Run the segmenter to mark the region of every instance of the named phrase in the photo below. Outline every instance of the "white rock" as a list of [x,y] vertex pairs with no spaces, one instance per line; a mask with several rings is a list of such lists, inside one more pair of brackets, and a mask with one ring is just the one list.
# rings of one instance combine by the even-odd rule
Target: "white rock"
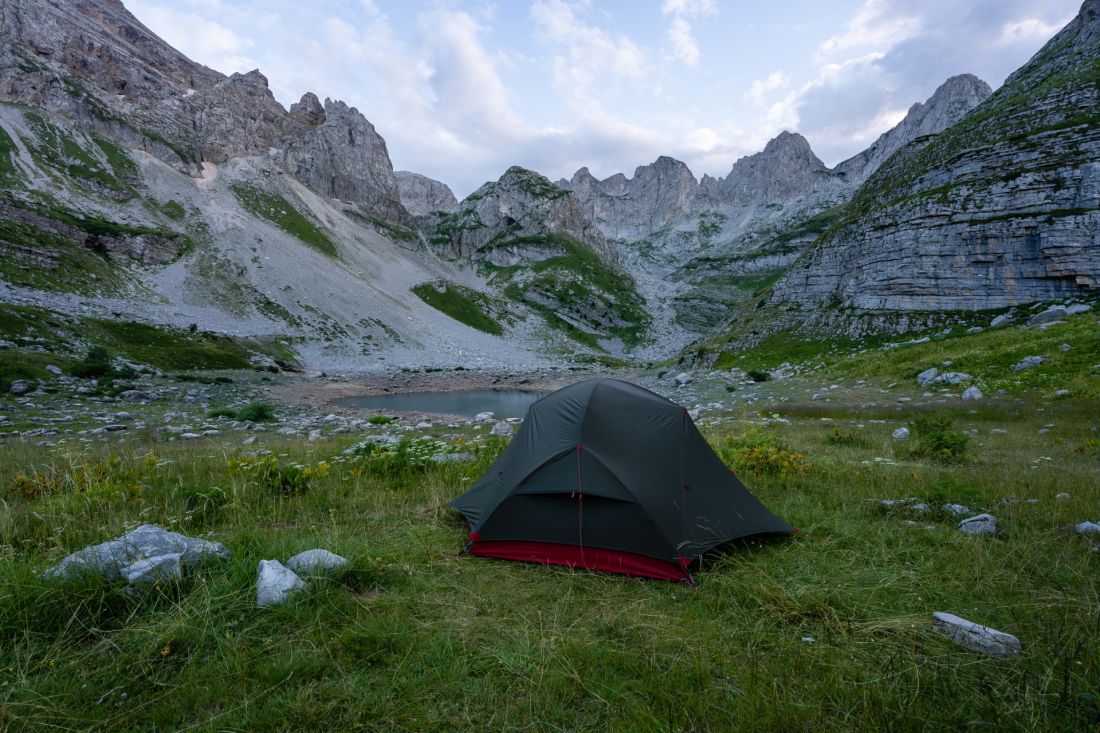
[[180,563],[185,567],[193,565],[206,558],[229,559],[231,552],[221,544],[169,531],[155,525],[142,525],[116,539],[90,546],[69,555],[57,565],[44,571],[43,576],[65,578],[91,573],[99,574],[113,580],[121,576],[124,568],[129,568],[139,561],[178,554]]
[[946,612],[934,612],[933,617],[933,626],[934,630],[967,649],[998,657],[1008,657],[1018,654],[1021,650],[1021,643],[1017,637],[967,620]]
[[899,427],[893,431],[892,436],[895,441],[901,441],[908,440],[910,436],[910,430],[906,427]]
[[475,455],[468,453],[455,453],[453,454],[436,454],[429,457],[429,460],[435,463],[443,464],[446,463],[471,461],[475,460]]
[[417,423],[415,427],[422,430],[425,429],[429,429],[432,427],[432,423],[427,421],[422,421]]
[[689,374],[685,372],[677,375],[674,379],[675,383],[679,386],[685,386],[693,382],[693,377]]
[[1075,304],[1065,308],[1066,315],[1074,315],[1092,310],[1092,306],[1085,304]]
[[316,442],[322,438],[322,431],[319,429],[309,430],[308,437],[308,442]]
[[998,316],[993,319],[990,324],[991,327],[996,328],[1007,325],[1013,321],[1013,316],[1007,313]]
[[46,371],[56,376],[59,376],[63,374],[63,370],[55,365],[53,364],[48,364],[45,368]]
[[495,420],[495,413],[490,411],[485,411],[477,414],[474,418],[474,423],[483,423]]
[[1027,356],[1020,360],[1013,368],[1017,372],[1038,366],[1046,360],[1041,356]]
[[919,384],[923,387],[930,386],[939,374],[938,368],[933,367],[918,374],[916,378]]
[[982,514],[962,520],[958,523],[957,528],[964,533],[974,535],[994,535],[997,531],[997,522],[996,518],[989,514]]
[[932,384],[944,384],[953,386],[960,384],[965,381],[972,379],[972,375],[959,372],[947,372],[942,374],[941,374],[932,381]]
[[495,423],[490,432],[492,436],[508,437],[513,434],[513,426],[509,423],[504,421],[500,421]]
[[18,380],[11,383],[9,390],[11,394],[19,395],[27,393],[30,389],[30,388],[26,381]]
[[132,585],[138,585],[152,583],[159,579],[172,579],[182,577],[182,553],[171,553],[140,560],[122,569],[119,574]]
[[1068,352],[1072,350],[1073,346],[1068,343],[1063,343],[1059,346],[1059,350],[1063,352]]
[[347,565],[349,561],[345,558],[324,549],[317,548],[305,551],[297,554],[287,560],[286,567],[300,575],[321,575],[333,572]]
[[179,437],[183,440],[198,440],[202,438],[202,435],[192,432],[182,432]]
[[943,510],[953,514],[960,515],[969,513],[973,510],[967,506],[959,504],[946,503],[941,506]]
[[962,400],[979,400],[983,398],[983,394],[980,389],[972,385],[962,392]]
[[1075,531],[1081,534],[1100,534],[1100,524],[1092,522],[1086,521],[1075,525]]
[[276,560],[261,560],[258,566],[258,574],[256,586],[256,602],[258,607],[266,607],[285,603],[294,592],[309,587],[299,576]]
[[1066,500],[1071,498],[1071,495],[1065,492],[1059,492],[1055,497],[1056,500]]
[[277,430],[276,433],[280,435],[291,436],[299,435],[299,431],[295,428],[287,426]]

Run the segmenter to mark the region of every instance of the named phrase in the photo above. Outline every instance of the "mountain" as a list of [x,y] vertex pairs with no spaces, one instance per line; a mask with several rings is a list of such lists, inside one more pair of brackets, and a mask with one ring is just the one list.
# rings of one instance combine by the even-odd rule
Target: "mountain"
[[788,320],[821,321],[825,304],[878,318],[884,312],[990,309],[1093,292],[1100,286],[1100,99],[1100,0],[1087,0],[1076,17],[990,97],[955,124],[930,139],[918,138],[886,161],[867,180],[830,228],[772,289],[765,304]]
[[440,211],[449,211],[455,207],[458,202],[449,186],[441,182],[420,174],[404,171],[396,171],[394,175],[398,188],[400,200],[408,212],[414,216],[420,216]]
[[307,94],[289,113],[275,99],[259,70],[227,76],[189,60],[142,25],[118,0],[82,0],[60,3],[43,0],[7,0],[0,8],[0,101],[26,104],[52,113],[129,148],[144,150],[186,174],[197,174],[203,163],[220,164],[234,158],[280,150],[275,158],[284,170],[323,194],[355,202],[375,216],[397,223],[407,223],[408,215],[400,203],[385,143],[362,115],[340,103],[327,102],[323,109],[315,95]]

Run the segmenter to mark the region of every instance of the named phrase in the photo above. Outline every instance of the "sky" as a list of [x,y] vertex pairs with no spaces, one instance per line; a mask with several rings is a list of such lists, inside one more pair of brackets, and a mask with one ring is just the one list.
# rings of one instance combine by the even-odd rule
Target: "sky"
[[308,91],[358,107],[385,139],[395,169],[416,171],[449,184],[460,198],[517,164],[557,180],[586,165],[597,178],[634,170],[664,154],[685,161],[696,175],[725,176],[736,159],[757,152],[781,130],[799,131],[830,167],[865,148],[952,75],[972,72],[996,88],[1078,12],[1080,0],[745,0],[189,0],[124,0],[127,8],[154,32],[196,61],[227,74],[260,68],[277,100],[288,107]]

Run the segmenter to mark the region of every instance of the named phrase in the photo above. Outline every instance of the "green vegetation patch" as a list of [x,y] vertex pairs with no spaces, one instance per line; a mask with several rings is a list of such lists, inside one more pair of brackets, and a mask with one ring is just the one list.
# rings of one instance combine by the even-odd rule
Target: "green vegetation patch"
[[28,223],[0,218],[0,279],[13,285],[54,292],[68,292],[91,295],[117,292],[122,284],[122,274],[119,267],[103,252],[94,251]]
[[38,110],[25,109],[24,119],[33,132],[35,139],[28,142],[28,148],[38,164],[45,168],[57,171],[88,184],[113,192],[128,195],[133,195],[133,187],[127,181],[137,179],[137,168],[127,153],[112,142],[96,137],[91,138],[98,149],[96,154],[84,148],[69,131],[47,119],[46,115]]
[[243,207],[252,214],[271,222],[281,229],[321,252],[335,258],[339,254],[335,245],[318,227],[315,223],[301,213],[289,202],[279,194],[265,190],[251,183],[236,182],[229,185]]
[[467,287],[447,282],[442,281],[433,283],[421,283],[410,289],[424,302],[463,324],[487,333],[498,336],[503,334],[503,326],[490,314],[494,309],[491,299],[482,293]]

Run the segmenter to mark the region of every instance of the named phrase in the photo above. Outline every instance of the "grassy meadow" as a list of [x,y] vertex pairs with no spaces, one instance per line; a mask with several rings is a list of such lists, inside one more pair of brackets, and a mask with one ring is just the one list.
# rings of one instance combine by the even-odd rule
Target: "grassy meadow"
[[[857,355],[803,378],[736,387],[723,374],[701,375],[692,390],[732,403],[705,409],[698,420],[710,442],[768,507],[802,530],[791,538],[744,541],[702,558],[693,586],[459,556],[465,538],[463,523],[445,504],[469,485],[505,446],[486,427],[434,428],[407,434],[413,441],[398,449],[345,455],[364,436],[353,433],[324,435],[319,441],[261,431],[254,445],[228,433],[194,441],[158,441],[155,410],[180,409],[176,402],[142,407],[145,427],[84,444],[74,439],[43,449],[27,437],[0,442],[0,731],[996,731],[1095,730],[1100,726],[1100,555],[1095,542],[1069,528],[1082,521],[1100,521],[1100,406],[1094,396],[1096,375],[1073,376],[1071,395],[1052,396],[1047,373],[1006,381],[1007,394],[971,403],[951,398],[961,387],[921,395],[910,374],[944,358],[980,360],[986,333],[902,349],[884,358]],[[234,555],[228,560],[190,569],[182,580],[130,596],[118,582],[46,580],[37,574],[64,556],[143,522],[222,541]],[[255,605],[256,563],[323,546],[350,559],[351,567],[333,580],[317,580],[285,606],[261,611]],[[931,612],[946,611],[1018,636],[1024,648],[1018,658],[995,659],[956,646],[932,631]],[[995,514],[1001,528],[995,537],[964,536],[947,502]],[[1080,371],[1084,346],[1058,352],[1058,345],[1070,336],[1035,331],[1035,338],[1052,338],[1050,368]],[[445,443],[472,460],[438,464],[423,460],[414,437]],[[1061,327],[1091,339],[1093,318]],[[881,500],[911,498],[928,506],[884,505]],[[914,435],[897,443],[893,429],[912,424]],[[16,412],[6,396],[0,412]]]

